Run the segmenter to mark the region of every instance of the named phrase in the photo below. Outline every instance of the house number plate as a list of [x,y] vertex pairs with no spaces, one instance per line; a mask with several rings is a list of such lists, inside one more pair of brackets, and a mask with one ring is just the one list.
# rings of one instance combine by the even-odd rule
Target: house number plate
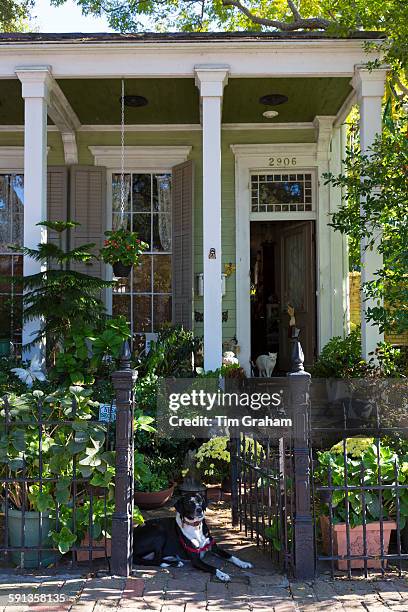
[[268,159],[268,165],[271,167],[289,167],[296,166],[297,164],[297,158],[295,157],[271,157],[269,158]]

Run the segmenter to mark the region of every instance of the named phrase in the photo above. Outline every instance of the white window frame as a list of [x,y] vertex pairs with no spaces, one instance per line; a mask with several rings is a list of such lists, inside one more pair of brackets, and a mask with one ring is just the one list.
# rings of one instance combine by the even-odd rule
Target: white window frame
[[[145,173],[154,174],[172,174],[173,167],[187,161],[193,146],[153,146],[125,146],[125,173],[141,174]],[[88,147],[94,158],[95,165],[101,166],[105,166],[107,171],[107,201],[106,205],[107,219],[107,230],[112,230],[112,176],[121,172],[121,146],[90,146]],[[108,313],[112,314],[113,292],[110,288],[106,290],[106,308]],[[107,280],[112,280],[112,272],[110,268],[106,273]]]

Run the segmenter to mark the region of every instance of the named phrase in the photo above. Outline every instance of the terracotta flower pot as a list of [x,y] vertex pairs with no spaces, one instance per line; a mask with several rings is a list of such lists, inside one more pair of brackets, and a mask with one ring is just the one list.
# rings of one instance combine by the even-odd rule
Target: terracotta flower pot
[[[111,538],[107,538],[106,543],[106,556],[104,550],[92,550],[92,559],[100,558],[111,557]],[[78,562],[91,560],[90,554],[91,554],[89,550],[77,550],[77,560]],[[93,540],[92,547],[105,547],[105,539],[103,538],[100,540]],[[81,543],[79,547],[88,547],[90,542],[89,541],[89,533],[87,533]]]
[[124,277],[122,278],[128,277],[131,271],[132,267],[132,265],[126,265],[119,261],[112,264],[113,272],[114,272],[114,276],[119,277]]
[[146,509],[146,510],[158,508],[162,506],[170,499],[173,494],[175,486],[174,482],[169,488],[156,492],[135,491],[134,496],[134,501],[137,506],[141,509]]
[[[381,552],[381,539],[380,522],[375,522],[366,524],[366,543],[367,555],[374,555],[380,558]],[[332,526],[333,551],[333,556],[347,556],[347,531],[345,523],[341,523]],[[361,525],[349,529],[350,545],[350,555],[364,555],[363,526]],[[320,521],[323,543],[323,549],[325,555],[331,556],[331,550],[329,517],[325,516],[321,516]],[[383,548],[384,554],[388,553],[391,531],[397,528],[395,521],[383,521]],[[367,568],[381,569],[381,558],[376,559],[367,559]],[[354,559],[350,561],[350,568],[355,569],[364,568],[364,559]],[[348,570],[348,560],[337,560],[337,566],[339,570]],[[384,568],[387,564],[387,560],[384,560]]]

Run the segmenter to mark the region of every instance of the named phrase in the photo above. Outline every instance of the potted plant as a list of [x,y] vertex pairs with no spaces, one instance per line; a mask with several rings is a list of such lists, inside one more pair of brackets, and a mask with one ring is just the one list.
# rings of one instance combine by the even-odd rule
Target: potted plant
[[135,453],[135,487],[134,500],[136,505],[141,509],[152,509],[161,507],[170,499],[174,491],[175,483],[169,483],[168,477],[162,472],[156,471],[147,464],[143,455],[139,453]]
[[[18,551],[10,553],[14,562],[28,568],[46,566],[55,561],[58,555],[66,553],[74,546],[80,546],[89,530],[90,514],[92,509],[92,539],[98,540],[109,535],[111,517],[113,510],[112,494],[114,475],[114,452],[105,450],[106,427],[92,420],[97,404],[91,400],[92,390],[73,385],[68,389],[59,389],[48,395],[39,390],[19,395],[12,395],[0,402],[0,421],[9,423],[7,428],[3,426],[0,436],[0,475],[11,479],[2,495],[3,512],[7,515],[8,541],[10,546],[42,547],[47,549],[40,554],[35,550],[22,553]],[[107,494],[107,502],[103,499],[93,499],[92,506],[89,497],[89,486],[104,487]],[[76,485],[74,500],[73,479],[73,468],[75,458],[77,477],[82,481]],[[40,406],[42,421],[41,428],[38,423]],[[39,460],[40,434],[41,438],[41,465]],[[75,405],[75,421],[71,413]],[[29,480],[26,484],[20,479]]]
[[148,249],[148,244],[140,240],[135,232],[131,232],[125,229],[121,228],[116,230],[111,230],[104,233],[108,238],[104,241],[104,245],[100,252],[101,259],[106,263],[112,264],[114,275],[118,277],[127,277],[131,270],[132,266],[137,265],[139,261],[141,254]]
[[[377,558],[367,559],[367,568],[381,568],[381,517],[382,519],[383,545],[384,554],[388,553],[391,531],[397,528],[395,520],[395,492],[390,488],[382,490],[382,511],[376,488],[379,482],[379,470],[381,475],[381,483],[386,485],[395,484],[395,467],[398,457],[389,446],[380,444],[378,448],[373,438],[356,437],[346,439],[346,455],[344,455],[343,440],[326,451],[318,452],[316,475],[323,492],[328,494],[328,498],[321,496],[323,513],[319,516],[324,551],[325,555],[348,556],[347,541],[349,537],[349,554],[356,557],[364,555],[364,530],[366,535],[366,554]],[[364,568],[364,559],[355,558],[350,561],[350,568]],[[348,570],[348,561],[340,559],[336,563],[340,570]],[[406,522],[401,504],[400,527]],[[331,491],[323,489],[330,483],[335,489]],[[348,516],[346,501],[348,501]],[[363,527],[364,517],[366,525]]]
[[[222,492],[231,492],[230,460],[231,461],[229,446],[229,437],[225,436],[218,436],[212,438],[200,446],[195,456],[196,464],[201,472],[203,480],[206,484],[219,484]],[[245,438],[245,452],[253,455],[255,452],[255,446],[253,438]],[[257,455],[258,461],[262,456],[262,448],[258,443],[257,450]]]

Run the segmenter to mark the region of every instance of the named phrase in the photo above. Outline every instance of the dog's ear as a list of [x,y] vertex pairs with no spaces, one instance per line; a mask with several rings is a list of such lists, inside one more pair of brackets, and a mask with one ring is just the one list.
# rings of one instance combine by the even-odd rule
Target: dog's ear
[[180,515],[181,516],[183,516],[183,502],[181,497],[175,502],[174,507],[176,510]]
[[207,503],[206,498],[205,496],[199,493],[200,494],[197,494],[198,501],[201,503],[202,509],[204,511],[205,511],[207,507]]

